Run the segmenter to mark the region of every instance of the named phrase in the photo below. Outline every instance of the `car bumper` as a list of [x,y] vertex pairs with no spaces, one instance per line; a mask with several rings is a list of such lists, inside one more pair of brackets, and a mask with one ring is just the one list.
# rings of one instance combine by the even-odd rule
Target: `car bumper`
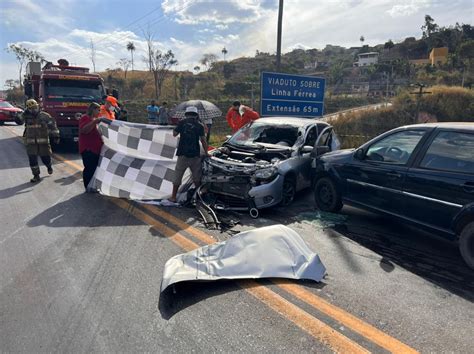
[[223,188],[210,188],[210,191],[217,195],[216,209],[246,211],[252,208],[262,209],[272,207],[280,203],[282,199],[282,192],[284,177],[278,174],[275,179],[268,183],[250,187],[250,189],[244,190],[242,185],[237,184],[233,185],[232,181],[226,181],[225,191]]
[[280,203],[282,199],[282,194],[284,178],[282,175],[278,175],[275,179],[269,183],[264,184],[257,186],[252,187],[249,191],[249,195],[254,201],[256,209],[262,209],[271,207],[276,205]]

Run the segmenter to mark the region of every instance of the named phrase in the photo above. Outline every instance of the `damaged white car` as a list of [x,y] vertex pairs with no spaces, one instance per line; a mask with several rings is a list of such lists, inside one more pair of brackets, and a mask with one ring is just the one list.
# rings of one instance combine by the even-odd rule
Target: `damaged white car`
[[203,164],[203,176],[202,181],[207,191],[206,195],[207,203],[216,209],[237,210],[249,210],[251,217],[258,217],[258,210],[278,205],[286,206],[293,202],[296,192],[311,186],[311,162],[314,157],[339,148],[339,141],[333,130],[332,126],[324,122],[312,119],[287,117],[272,117],[259,119],[250,123],[242,128],[226,141],[223,146],[213,151],[210,158],[206,159]]

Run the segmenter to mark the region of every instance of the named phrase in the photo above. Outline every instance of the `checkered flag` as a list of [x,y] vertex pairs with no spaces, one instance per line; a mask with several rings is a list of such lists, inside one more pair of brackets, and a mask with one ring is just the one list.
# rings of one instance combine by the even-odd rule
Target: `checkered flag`
[[172,128],[168,127],[129,123],[121,121],[114,121],[109,124],[101,123],[99,127],[104,143],[101,152],[99,164],[93,178],[89,184],[89,188],[97,190],[102,194],[115,197],[139,200],[156,200],[169,198],[172,191],[174,172],[177,159],[176,155],[177,140],[172,133]]

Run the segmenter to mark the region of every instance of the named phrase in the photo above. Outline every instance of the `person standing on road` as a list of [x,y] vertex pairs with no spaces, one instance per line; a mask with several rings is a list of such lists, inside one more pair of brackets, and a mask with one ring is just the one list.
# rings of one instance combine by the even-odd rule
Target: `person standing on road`
[[111,120],[115,120],[115,110],[119,108],[118,103],[116,98],[112,96],[106,96],[105,100],[104,105],[100,106],[100,110],[99,117],[104,118]]
[[103,143],[101,135],[97,128],[101,118],[99,116],[101,106],[93,101],[89,106],[86,114],[82,116],[79,122],[79,151],[82,157],[84,167],[83,174],[83,181],[86,191],[88,191],[88,185],[94,174],[99,162],[100,153]]
[[196,188],[200,186],[201,176],[201,162],[199,141],[201,144],[207,156],[208,152],[208,145],[205,138],[204,127],[199,121],[199,117],[197,108],[193,106],[186,107],[185,118],[179,122],[173,132],[173,136],[180,136],[176,153],[178,157],[175,172],[172,195],[169,201],[176,203],[177,192],[182,181],[182,178],[187,168],[191,170],[193,181]]
[[151,124],[155,125],[157,123],[159,108],[156,104],[154,100],[152,100],[150,104],[151,105],[148,105],[146,109],[148,114],[148,123]]
[[167,102],[163,102],[161,106],[162,107],[159,107],[158,117],[158,121],[160,125],[168,125],[169,119],[169,114],[167,106]]
[[52,152],[50,142],[50,137],[54,138],[54,143],[58,144],[60,134],[55,121],[48,113],[41,111],[37,102],[33,99],[26,100],[26,109],[22,115],[21,119],[25,126],[24,134],[23,135],[30,166],[33,176],[30,182],[35,183],[40,181],[40,169],[38,163],[38,156],[40,157],[43,163],[47,168],[48,174],[52,175],[53,171],[51,158]]
[[227,113],[226,118],[227,122],[233,133],[234,133],[242,127],[248,123],[259,118],[259,114],[249,107],[241,104],[239,101],[234,101],[232,105],[229,109]]

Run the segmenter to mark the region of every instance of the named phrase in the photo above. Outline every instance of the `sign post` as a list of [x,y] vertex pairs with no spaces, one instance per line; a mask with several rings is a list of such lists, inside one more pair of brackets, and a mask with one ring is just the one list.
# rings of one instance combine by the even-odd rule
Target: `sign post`
[[284,116],[307,117],[321,117],[323,113],[325,85],[325,79],[311,76],[294,75],[288,74],[268,72],[262,72],[261,77],[261,109],[260,111],[262,116]]

